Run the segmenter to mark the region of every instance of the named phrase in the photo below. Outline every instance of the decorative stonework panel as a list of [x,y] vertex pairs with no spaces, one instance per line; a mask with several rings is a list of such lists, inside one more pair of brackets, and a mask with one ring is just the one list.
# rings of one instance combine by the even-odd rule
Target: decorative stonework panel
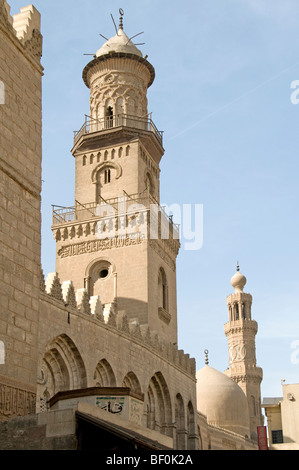
[[3,418],[10,418],[14,416],[22,416],[33,413],[35,412],[36,396],[34,393],[4,384],[0,384],[0,421],[5,419]]
[[115,238],[104,240],[96,240],[64,246],[58,251],[58,255],[62,258],[95,252],[115,248],[139,244],[143,241],[139,238],[134,239],[128,238],[125,239]]

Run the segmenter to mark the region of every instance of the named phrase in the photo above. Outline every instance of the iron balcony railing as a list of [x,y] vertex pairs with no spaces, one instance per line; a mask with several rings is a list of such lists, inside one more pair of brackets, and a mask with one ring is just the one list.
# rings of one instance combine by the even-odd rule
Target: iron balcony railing
[[95,119],[89,116],[85,115],[85,122],[78,131],[74,131],[74,145],[76,144],[82,135],[88,134],[109,129],[120,127],[128,127],[148,131],[153,132],[161,144],[162,146],[163,136],[163,132],[158,130],[152,120],[149,116],[141,117],[125,114],[117,114],[119,115]]
[[[123,197],[113,198],[107,200],[101,199],[102,201],[83,204],[75,200],[75,206],[67,207],[52,205],[52,225],[57,228],[62,225],[66,225],[70,223],[76,223],[91,220],[98,220],[103,217],[101,209],[106,207],[110,207],[114,210],[114,214],[117,218],[121,214],[125,214],[129,215],[136,212],[141,211],[142,213],[142,207],[147,211],[151,211],[151,217],[154,217],[161,213],[162,221],[170,225],[174,234],[174,238],[178,238],[180,229],[180,225],[173,222],[172,217],[167,214],[163,206],[160,206],[152,196],[147,194],[138,194],[128,195],[125,193]],[[109,209],[107,213],[111,213]]]

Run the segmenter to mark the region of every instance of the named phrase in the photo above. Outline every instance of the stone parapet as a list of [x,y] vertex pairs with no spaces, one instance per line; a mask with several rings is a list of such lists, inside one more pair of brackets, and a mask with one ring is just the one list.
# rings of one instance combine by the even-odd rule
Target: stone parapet
[[139,325],[138,321],[129,322],[127,315],[125,313],[117,311],[117,302],[108,305],[108,309],[102,305],[98,296],[94,296],[90,297],[85,289],[80,289],[75,292],[72,282],[67,281],[61,284],[57,273],[49,273],[45,281],[42,273],[41,278],[41,293],[43,300],[58,302],[60,307],[66,311],[66,315],[71,312],[74,315],[84,316],[85,320],[96,323],[97,327],[107,329],[107,333],[111,329],[148,349],[154,354],[159,356],[170,363],[184,373],[194,378],[196,370],[195,359],[189,356],[175,344],[166,341],[146,325]]

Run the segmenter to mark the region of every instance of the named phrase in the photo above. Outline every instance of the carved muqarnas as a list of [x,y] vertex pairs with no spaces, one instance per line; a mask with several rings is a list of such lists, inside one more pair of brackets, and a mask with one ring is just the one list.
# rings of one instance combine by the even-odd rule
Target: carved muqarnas
[[35,57],[40,60],[42,56],[42,37],[41,32],[34,28],[31,39],[26,41],[24,45],[25,48]]

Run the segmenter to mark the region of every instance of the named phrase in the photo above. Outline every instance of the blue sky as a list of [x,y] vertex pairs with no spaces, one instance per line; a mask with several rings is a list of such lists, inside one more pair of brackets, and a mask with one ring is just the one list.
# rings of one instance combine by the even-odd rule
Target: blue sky
[[[256,342],[257,363],[263,368],[262,397],[282,395],[281,379],[286,379],[286,383],[297,383],[299,370],[294,347],[299,339],[298,168],[298,139],[299,105],[291,103],[291,83],[299,78],[299,3],[295,0],[188,0],[183,3],[176,0],[126,0],[120,1],[36,0],[33,5],[42,13],[42,33],[44,37],[43,64],[45,71],[43,82],[43,135],[42,262],[45,275],[55,270],[55,246],[51,231],[51,204],[72,205],[74,201],[74,160],[70,153],[74,131],[80,128],[89,109],[89,92],[82,80],[82,69],[91,58],[83,54],[94,54],[104,42],[99,33],[109,38],[115,34],[111,13],[117,22],[119,7],[124,9],[124,29],[128,36],[143,32],[135,41],[146,43],[139,47],[155,68],[156,78],[148,93],[149,110],[158,129],[164,131],[165,154],[161,164],[161,204],[203,204],[203,246],[200,250],[186,251],[182,245],[177,264],[179,346],[196,359],[198,369],[204,365],[204,348],[209,350],[210,365],[221,371],[228,367],[227,341],[222,327],[228,320],[226,298],[233,290],[229,282],[239,260],[241,271],[248,279],[244,290],[253,294],[252,314],[259,326]],[[11,14],[17,13],[26,2],[10,0]]]

